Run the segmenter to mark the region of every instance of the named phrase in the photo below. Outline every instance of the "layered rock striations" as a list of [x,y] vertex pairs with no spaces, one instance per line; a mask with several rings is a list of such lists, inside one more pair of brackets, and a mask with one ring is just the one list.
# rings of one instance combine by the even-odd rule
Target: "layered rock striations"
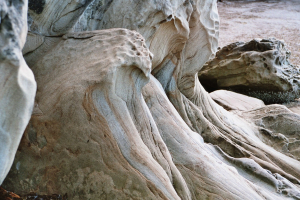
[[218,89],[227,89],[255,97],[261,99],[266,103],[279,103],[291,101],[299,97],[299,86],[300,82],[299,71],[299,67],[292,65],[289,61],[290,53],[283,41],[277,40],[273,38],[267,39],[255,39],[247,43],[241,42],[233,43],[224,47],[219,51],[217,52],[216,57],[208,62],[199,73],[199,79],[206,89],[212,91]]
[[38,0],[29,0],[28,7],[28,27],[29,31],[40,35],[47,36],[61,36],[69,31],[73,26],[76,22],[78,17],[83,13],[86,8],[93,0],[89,0],[73,1],[75,0],[68,1],[50,0],[52,1]]
[[223,90],[218,90],[211,93],[210,92],[210,97],[217,103],[227,110],[232,112],[237,113],[241,111],[247,111],[256,109],[264,107],[265,105],[263,101],[255,98],[229,91]]
[[[69,198],[76,199],[86,198],[91,199],[179,199],[167,174],[151,155],[150,151],[140,137],[137,125],[128,107],[133,107],[145,109],[142,103],[141,89],[149,79],[151,67],[151,54],[144,44],[144,39],[137,33],[122,29],[72,34],[64,36],[64,40],[45,56],[33,67],[39,87],[36,100],[38,112],[34,114],[29,125],[18,155],[24,159],[18,160],[19,166],[16,172],[20,170],[26,172],[12,175],[12,180],[8,177],[7,181],[18,179],[23,181],[12,183],[13,189],[17,191],[21,188],[26,191],[39,189],[39,193],[68,193]],[[157,152],[157,159],[161,161],[176,183],[176,174],[180,175],[171,160],[171,156],[165,158],[163,154],[168,152],[162,141],[149,135],[150,141],[160,143],[166,152]],[[137,113],[137,120],[147,120],[149,116],[145,112]],[[32,162],[36,163],[34,168],[30,167]],[[49,66],[51,70],[47,70]],[[30,148],[27,144],[31,144]]]
[[261,140],[275,149],[295,159],[300,160],[300,146],[299,148],[300,140],[300,134],[299,130],[300,122],[300,115],[292,112],[286,107],[282,105],[275,104],[252,110],[240,113],[242,117],[249,120],[256,124],[259,127]]
[[[243,119],[225,110],[214,102],[198,81],[198,72],[209,58],[216,52],[218,36],[218,16],[216,2],[211,0],[183,1],[114,1],[94,1],[83,9],[77,9],[84,13],[71,15],[56,23],[57,28],[67,23],[74,24],[73,29],[74,33],[67,33],[71,26],[56,34],[41,26],[46,23],[37,26],[35,30],[46,30],[42,33],[32,33],[27,45],[25,57],[35,75],[38,87],[33,114],[20,145],[14,164],[3,185],[6,188],[19,194],[26,194],[30,191],[42,194],[66,194],[71,199],[243,199],[284,199],[299,198],[300,162],[286,154],[279,152],[266,144],[259,127],[248,118]],[[31,16],[33,21],[47,17],[56,22],[45,9]],[[53,6],[53,12],[60,13],[67,7],[62,6]],[[45,1],[45,8],[51,9],[51,2]]]

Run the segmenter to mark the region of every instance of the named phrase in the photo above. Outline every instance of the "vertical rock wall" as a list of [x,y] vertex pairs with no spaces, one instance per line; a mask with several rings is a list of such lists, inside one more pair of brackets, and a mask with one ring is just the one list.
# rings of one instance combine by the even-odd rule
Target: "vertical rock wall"
[[36,85],[32,71],[28,67],[22,55],[22,49],[26,41],[27,27],[27,0],[13,1],[5,0],[0,2],[0,156],[0,183],[1,185],[13,162],[14,157],[24,131],[30,119],[33,106],[36,88]]

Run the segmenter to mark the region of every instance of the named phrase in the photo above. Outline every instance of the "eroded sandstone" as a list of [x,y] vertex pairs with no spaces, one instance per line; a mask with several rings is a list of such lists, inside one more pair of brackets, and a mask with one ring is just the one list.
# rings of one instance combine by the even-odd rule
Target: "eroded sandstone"
[[[170,172],[166,173],[153,158],[149,150],[142,142],[134,122],[131,118],[128,106],[138,106],[142,97],[138,93],[149,78],[151,67],[151,54],[146,47],[143,38],[137,33],[122,29],[116,29],[107,31],[78,33],[66,35],[59,45],[40,60],[38,64],[32,67],[39,87],[36,99],[41,114],[33,115],[31,122],[28,127],[18,153],[17,168],[13,168],[11,176],[6,179],[8,185],[15,191],[22,193],[26,191],[39,191],[39,193],[48,193],[68,194],[69,198],[76,199],[88,198],[95,199],[128,199],[132,198],[141,199],[180,199],[172,185],[172,180],[177,178],[171,176],[174,166],[170,166],[170,157],[167,159],[163,157],[161,151],[157,156]],[[30,167],[32,162],[36,163],[34,168]],[[148,119],[139,115],[139,119]],[[48,66],[53,70],[47,71]],[[19,170],[26,173],[18,173]]]
[[269,105],[258,109],[250,110],[246,112],[243,112],[242,117],[248,119],[253,122],[260,127],[260,136],[265,143],[271,146],[277,150],[298,160],[300,160],[300,150],[299,146],[300,142],[300,115],[290,111],[287,107],[282,105],[275,104],[273,105]]
[[[36,77],[38,88],[33,115],[24,135],[13,166],[4,184],[7,189],[26,195],[30,191],[41,194],[67,194],[72,199],[249,199],[287,199],[299,197],[300,162],[265,144],[258,126],[227,111],[216,104],[198,81],[198,72],[209,58],[213,56],[217,49],[219,19],[215,0],[183,1],[140,1],[137,5],[135,1],[114,0],[105,2],[95,0],[78,20],[79,14],[71,15],[56,23],[57,27],[63,26],[66,22],[76,25],[72,28],[77,33],[69,33],[61,37],[48,37],[50,28],[39,27],[35,30],[46,30],[41,34],[45,39],[41,45],[37,42],[32,45],[31,51],[26,54],[26,58]],[[49,12],[44,9],[40,14],[39,19],[44,19]],[[61,33],[52,33],[57,36],[70,30],[68,25]],[[66,8],[54,6],[59,13]],[[123,27],[137,30],[131,32]],[[94,31],[106,28],[115,28],[106,30]]]
[[290,64],[289,60],[290,52],[285,45],[283,41],[277,40],[273,38],[267,39],[255,39],[247,43],[241,42],[233,43],[224,47],[219,51],[217,52],[216,57],[207,63],[199,73],[199,80],[204,85],[207,90],[212,91],[218,89],[227,89],[241,93],[261,99],[266,103],[279,103],[291,101],[299,97],[299,92],[300,76],[299,67]]
[[234,112],[243,111],[247,111],[260,108],[265,106],[265,104],[260,100],[255,98],[240,94],[229,91],[223,90],[218,90],[211,93],[210,94],[211,98],[217,103],[227,110],[230,111]]

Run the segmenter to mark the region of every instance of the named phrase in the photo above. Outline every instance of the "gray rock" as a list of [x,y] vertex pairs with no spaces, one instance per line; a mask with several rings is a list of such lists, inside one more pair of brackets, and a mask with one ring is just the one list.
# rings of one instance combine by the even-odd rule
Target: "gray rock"
[[208,62],[199,73],[199,80],[209,92],[218,89],[225,89],[237,92],[261,99],[266,103],[278,103],[290,101],[299,98],[299,90],[300,80],[299,67],[292,65],[289,61],[290,52],[285,45],[283,41],[277,40],[273,38],[267,39],[255,39],[247,43],[241,42],[233,43],[224,47],[216,53],[216,57]]
[[91,0],[82,0],[78,1],[74,0],[69,1],[53,0],[49,1],[43,0],[29,0],[28,9],[28,27],[31,32],[45,36],[60,36],[67,33],[73,26],[76,22],[78,18],[89,4],[93,1]]
[[29,121],[33,106],[36,89],[36,85],[32,71],[28,67],[22,55],[21,49],[23,48],[25,42],[27,30],[26,15],[27,17],[27,0],[14,1],[4,0],[0,0],[0,186],[9,171],[12,164],[19,144],[24,131]]

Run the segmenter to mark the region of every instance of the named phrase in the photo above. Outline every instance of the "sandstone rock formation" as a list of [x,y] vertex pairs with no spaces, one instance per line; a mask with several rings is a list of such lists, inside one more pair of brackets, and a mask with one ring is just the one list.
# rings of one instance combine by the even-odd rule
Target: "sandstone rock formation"
[[[219,160],[216,155],[227,156],[226,152],[220,153],[218,148],[205,144],[199,135],[191,130],[180,117],[166,96],[160,83],[150,74],[152,56],[145,46],[144,39],[137,33],[122,29],[115,29],[104,31],[68,34],[56,47],[46,55],[33,67],[39,87],[36,99],[40,113],[34,115],[23,139],[13,168],[5,185],[12,190],[20,192],[39,189],[39,192],[58,193],[67,192],[72,199],[92,198],[111,199],[128,199],[132,198],[143,199],[200,199],[211,196],[210,191],[223,198],[234,199],[238,198],[247,199],[248,193],[259,200],[256,187],[248,182],[234,170]],[[245,166],[254,165],[255,170],[272,180],[274,185],[279,191],[282,187],[281,182],[267,173],[262,168],[247,160],[241,161]],[[268,194],[267,188],[262,188],[263,196],[270,199],[276,199],[276,194]],[[82,54],[86,59],[80,59]],[[233,196],[230,191],[236,191]],[[31,167],[34,161],[35,166]]]
[[253,121],[256,125],[260,127],[261,138],[263,142],[271,146],[277,150],[286,154],[298,160],[300,160],[300,125],[300,115],[296,114],[289,110],[286,106],[274,104],[257,109],[245,112],[243,112],[242,117]]
[[[26,171],[13,177],[23,181],[17,181],[12,185],[16,191],[25,187],[27,191],[40,187],[39,192],[61,193],[66,190],[70,198],[75,199],[89,198],[94,199],[127,199],[131,198],[146,199],[177,199],[177,195],[168,176],[173,180],[184,193],[187,189],[181,182],[182,177],[172,162],[167,149],[157,134],[158,140],[148,132],[144,133],[148,139],[160,145],[165,150],[153,152],[157,158],[168,171],[168,175],[152,156],[148,148],[142,141],[140,127],[134,124],[143,120],[148,120],[147,113],[136,113],[137,120],[131,119],[133,115],[131,106],[143,109],[141,89],[149,78],[151,67],[151,54],[146,47],[143,38],[137,33],[122,29],[106,31],[67,35],[59,45],[40,60],[38,64],[32,67],[39,86],[36,101],[42,114],[34,115],[26,136],[23,141],[25,146],[21,144],[19,164],[19,170]],[[36,164],[36,168],[28,167],[33,160]],[[33,144],[28,148],[27,143]],[[49,66],[53,70],[46,70]],[[85,59],[80,58],[83,54]],[[35,160],[38,155],[42,156]],[[34,179],[30,179],[33,175]]]
[[199,79],[206,89],[210,91],[218,89],[227,89],[241,93],[261,99],[266,103],[280,103],[290,101],[299,98],[299,94],[300,74],[299,67],[291,65],[289,62],[290,53],[283,41],[277,40],[273,38],[267,39],[255,39],[247,43],[241,42],[233,43],[224,47],[219,51],[217,52],[216,57],[207,63],[199,73]]
[[0,185],[1,185],[11,166],[20,141],[23,133],[29,121],[32,111],[36,88],[36,85],[32,71],[30,70],[25,62],[21,51],[26,39],[27,27],[27,0],[13,1],[5,0],[0,2]]
[[77,1],[73,0],[69,1],[51,0],[52,1],[38,0],[29,0],[28,9],[29,18],[28,21],[29,29],[31,32],[39,34],[45,36],[61,36],[66,33],[71,29],[76,22],[78,17],[80,16],[85,9],[93,0],[87,0]]
[[251,97],[229,91],[223,90],[218,90],[211,93],[210,92],[210,97],[217,103],[227,110],[233,112],[243,111],[247,111],[257,109],[265,106],[265,104],[261,100]]
[[87,0],[79,1],[73,0],[69,1],[53,0],[49,1],[41,0],[30,0],[28,6],[28,30],[29,28],[28,37],[23,52],[26,61],[29,66],[33,66],[38,59],[43,56],[57,44],[61,40],[61,36],[69,32],[77,21],[86,8],[93,0]]
[[288,108],[288,109],[295,113],[300,115],[300,99],[296,99],[295,101],[283,104]]
[[278,151],[298,160],[300,160],[300,134],[300,123],[299,106],[299,102],[292,102],[285,105],[287,106],[276,104],[265,106],[261,100],[250,97],[236,93],[228,91],[222,90],[218,90],[210,93],[210,95],[214,101],[227,110],[238,115],[251,123],[253,123],[259,127],[259,138],[265,143],[272,147]]
[[[41,194],[67,194],[70,199],[247,199],[284,199],[299,198],[300,162],[276,150],[264,143],[259,131],[259,127],[225,110],[214,102],[198,81],[198,72],[209,58],[216,52],[218,35],[218,18],[216,1],[208,0],[184,1],[132,1],[114,0],[105,2],[98,0],[90,4],[79,19],[77,14],[66,18],[59,23],[65,24],[67,20],[74,25],[75,33],[69,33],[67,28],[61,32],[67,33],[62,37],[48,37],[51,29],[40,27],[44,34],[34,33],[25,56],[36,77],[38,87],[33,114],[20,145],[14,164],[3,185],[9,190],[22,194],[32,191]],[[48,12],[42,11],[37,18],[43,19]],[[55,7],[54,12],[60,13],[64,7]],[[137,31],[130,31],[123,28],[129,28]],[[112,28],[107,30],[93,30]],[[51,3],[46,1],[46,6]]]

